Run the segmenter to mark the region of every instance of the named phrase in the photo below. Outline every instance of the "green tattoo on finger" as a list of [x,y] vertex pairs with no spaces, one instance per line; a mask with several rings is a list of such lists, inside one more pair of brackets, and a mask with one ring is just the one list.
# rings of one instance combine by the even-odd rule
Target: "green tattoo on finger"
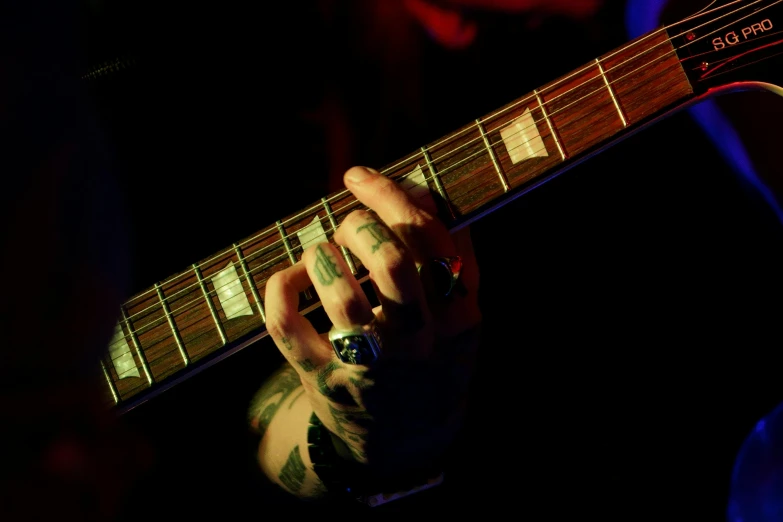
[[374,253],[379,249],[381,244],[392,241],[392,239],[387,232],[385,228],[380,223],[373,221],[357,228],[356,233],[359,234],[362,230],[367,230],[376,242],[371,248],[371,252]]
[[307,372],[311,372],[311,371],[315,370],[316,366],[310,359],[306,358],[304,359],[296,362]]
[[341,278],[343,274],[338,269],[337,264],[333,261],[335,258],[327,254],[320,245],[316,249],[316,260],[314,264],[314,271],[321,284],[325,286],[328,286],[332,284],[336,278]]

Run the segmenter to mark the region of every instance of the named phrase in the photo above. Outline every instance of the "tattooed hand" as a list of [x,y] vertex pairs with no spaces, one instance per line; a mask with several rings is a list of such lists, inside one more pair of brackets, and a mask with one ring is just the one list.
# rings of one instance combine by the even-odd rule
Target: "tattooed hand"
[[[275,274],[266,285],[267,330],[291,366],[266,384],[255,401],[251,421],[263,436],[259,450],[259,461],[269,477],[291,492],[304,497],[316,495],[324,489],[311,467],[306,440],[307,425],[312,412],[342,441],[354,460],[377,473],[399,473],[437,458],[448,446],[460,425],[466,389],[478,341],[478,329],[481,319],[477,302],[478,270],[466,229],[453,237],[435,216],[434,201],[417,204],[393,181],[369,169],[354,166],[343,178],[348,189],[373,212],[357,210],[347,216],[333,236],[337,246],[325,242],[307,249],[298,264]],[[370,367],[342,363],[328,342],[298,310],[298,295],[313,285],[332,324],[341,330],[376,320],[383,343],[381,358]],[[418,269],[435,256],[462,256],[461,291],[447,298],[433,294],[426,269],[420,278]],[[373,309],[339,247],[350,250],[367,269],[381,305]]]

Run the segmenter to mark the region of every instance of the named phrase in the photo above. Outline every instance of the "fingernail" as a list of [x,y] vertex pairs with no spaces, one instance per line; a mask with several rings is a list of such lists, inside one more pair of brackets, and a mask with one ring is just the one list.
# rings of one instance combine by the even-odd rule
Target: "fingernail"
[[376,170],[368,167],[362,167],[358,166],[351,169],[346,173],[346,180],[353,183],[360,183],[364,181],[372,175],[376,175],[379,173]]

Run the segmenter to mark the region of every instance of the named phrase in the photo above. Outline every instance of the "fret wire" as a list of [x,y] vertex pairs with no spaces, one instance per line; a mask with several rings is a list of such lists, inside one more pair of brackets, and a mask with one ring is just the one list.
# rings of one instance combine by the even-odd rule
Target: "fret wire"
[[625,128],[628,126],[628,123],[624,113],[620,106],[619,102],[615,95],[614,90],[611,85],[605,73],[602,65],[599,58],[596,58],[596,63],[609,93],[616,109]]
[[[331,206],[325,197],[322,199],[322,203],[325,210],[330,223],[332,227],[332,230],[336,230],[338,227],[338,223],[333,213]],[[347,264],[353,275],[355,275],[358,273],[352,258],[346,247],[340,245],[339,247]]]
[[[233,246],[236,253],[248,285],[255,300],[262,320],[265,324],[266,320],[264,308],[254,280],[250,275],[250,271],[241,250],[235,242]],[[217,288],[214,289],[217,293]]]
[[456,219],[456,215],[452,207],[451,201],[446,192],[445,188],[442,183],[439,175],[433,163],[426,146],[422,146],[421,149],[424,159],[427,164],[430,174],[430,179],[432,179],[435,184],[438,191],[445,202],[452,219]]
[[210,295],[208,291],[200,270],[197,264],[193,264],[193,269],[195,273],[213,319],[215,323],[224,347],[227,343],[227,338],[222,325],[219,320],[218,314]]
[[115,405],[119,403],[119,397],[118,392],[102,359],[100,363],[102,370],[115,403]]
[[183,341],[177,328],[172,316],[167,302],[166,301],[160,285],[155,282],[155,289],[161,303],[164,314],[167,320],[180,353],[185,365],[189,365],[190,363],[189,357],[185,349]]
[[140,342],[135,331],[133,329],[124,306],[120,306],[121,315],[128,328],[132,344],[140,361],[144,372],[149,384],[152,385],[154,380]]
[[293,252],[292,246],[280,220],[279,219],[276,223],[277,228],[281,237],[289,258],[292,265],[296,264],[297,260]]
[[510,191],[510,186],[506,176],[502,170],[501,166],[497,158],[494,150],[490,144],[487,134],[481,120],[477,118],[476,123],[479,130],[485,146],[495,167],[495,169],[501,181],[505,192]]
[[[289,259],[292,266],[297,263],[297,259],[290,241],[289,237],[286,233],[282,223],[279,219],[276,223],[278,230],[284,244],[286,250],[288,254]],[[303,293],[306,299],[312,299],[312,294],[309,289],[305,289]],[[318,216],[316,210],[316,217],[318,217],[320,223],[320,217]]]
[[[540,96],[537,89],[534,92],[540,108],[550,130],[550,132],[554,140],[561,155],[563,161],[566,161],[566,156],[557,134],[543,104]],[[590,93],[591,96],[593,93]]]

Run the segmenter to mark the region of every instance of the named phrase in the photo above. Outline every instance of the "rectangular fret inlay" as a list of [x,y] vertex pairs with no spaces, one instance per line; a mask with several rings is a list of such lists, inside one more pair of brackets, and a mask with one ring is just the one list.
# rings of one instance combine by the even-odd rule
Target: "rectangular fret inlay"
[[403,177],[400,182],[400,187],[408,193],[414,200],[429,197],[429,188],[420,164],[417,164],[415,169],[411,172]]
[[244,315],[252,315],[253,312],[242,285],[240,281],[234,264],[230,262],[228,266],[210,279],[216,292],[219,301],[228,319]]
[[130,348],[126,340],[120,324],[118,322],[115,327],[114,333],[109,345],[109,354],[113,365],[119,379],[134,377],[141,377]]
[[549,155],[534,120],[530,109],[526,109],[524,113],[499,132],[505,145],[512,163],[516,164],[534,157],[544,157]]
[[164,313],[181,356],[184,363],[188,365],[190,361],[177,327],[171,315],[171,311],[169,306],[159,284],[155,283],[155,288]]
[[328,242],[326,233],[321,223],[320,219],[317,214],[313,220],[306,226],[296,232],[298,238],[303,252],[310,246],[325,242]]

